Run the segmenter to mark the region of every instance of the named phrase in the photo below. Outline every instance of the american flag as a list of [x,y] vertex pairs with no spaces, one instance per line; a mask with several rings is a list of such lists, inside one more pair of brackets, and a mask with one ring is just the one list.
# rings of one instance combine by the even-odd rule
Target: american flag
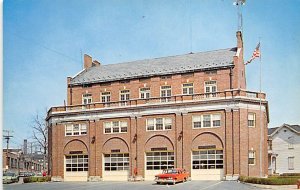
[[249,60],[244,64],[246,65],[252,62],[255,58],[260,57],[260,48],[259,50],[260,46],[260,42],[259,42],[254,51],[250,60]]

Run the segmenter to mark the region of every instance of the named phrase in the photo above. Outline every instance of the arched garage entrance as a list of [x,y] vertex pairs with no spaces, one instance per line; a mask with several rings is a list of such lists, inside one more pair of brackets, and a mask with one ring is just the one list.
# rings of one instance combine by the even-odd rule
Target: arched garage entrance
[[88,151],[87,147],[82,141],[78,140],[73,140],[69,142],[68,142],[64,148],[64,181],[87,181],[88,175]]
[[127,144],[123,139],[119,138],[112,138],[108,140],[107,140],[103,146],[103,166],[102,177],[104,181],[127,181],[129,176],[129,148]]
[[174,148],[172,143],[168,137],[161,135],[156,135],[150,138],[149,138],[145,145],[145,175],[144,179],[147,180],[154,180],[156,174],[160,174],[163,169],[171,168],[174,168],[174,163],[175,159],[174,154]]
[[191,176],[192,180],[220,180],[224,177],[223,164],[223,144],[220,138],[216,135],[212,133],[202,133],[193,139],[192,146],[192,157],[191,155],[192,161]]

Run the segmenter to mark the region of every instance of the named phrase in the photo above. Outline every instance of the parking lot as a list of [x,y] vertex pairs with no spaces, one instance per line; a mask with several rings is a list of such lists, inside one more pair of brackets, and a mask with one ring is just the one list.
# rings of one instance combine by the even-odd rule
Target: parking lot
[[175,185],[158,185],[151,181],[146,181],[144,182],[54,182],[42,183],[20,184],[5,184],[4,187],[5,190],[41,190],[39,189],[48,190],[82,190],[86,189],[93,190],[99,189],[104,190],[151,190],[171,189],[178,190],[239,190],[246,190],[259,189],[252,186],[245,184],[240,183],[233,181],[189,181],[185,183],[179,183]]

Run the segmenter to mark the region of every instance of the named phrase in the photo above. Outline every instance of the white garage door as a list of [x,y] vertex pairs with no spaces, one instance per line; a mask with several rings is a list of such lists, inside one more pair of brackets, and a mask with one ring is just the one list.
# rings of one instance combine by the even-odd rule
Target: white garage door
[[104,159],[103,175],[102,177],[104,181],[126,181],[128,180],[129,172],[129,153],[117,153],[115,154],[105,154],[103,155]]
[[209,150],[206,150],[192,151],[192,165],[191,176],[192,180],[220,180],[224,177],[223,170],[223,150],[207,149]]
[[87,181],[88,175],[88,155],[66,155],[65,158],[65,164],[64,177],[64,181]]
[[152,180],[152,182],[155,178],[155,175],[161,173],[163,169],[174,168],[174,152],[169,152],[166,151],[162,152],[148,152],[146,153],[145,176],[145,180]]

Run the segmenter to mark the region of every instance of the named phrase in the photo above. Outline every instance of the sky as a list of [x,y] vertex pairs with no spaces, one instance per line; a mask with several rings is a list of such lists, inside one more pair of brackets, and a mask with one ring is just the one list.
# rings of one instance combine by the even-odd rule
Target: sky
[[[103,64],[108,64],[183,54],[228,48],[236,46],[237,16],[237,7],[233,5],[233,0],[4,0],[3,9],[3,109],[3,128],[15,131],[11,140],[11,147],[20,147],[25,138],[32,140],[32,121],[37,114],[45,115],[46,110],[53,106],[63,105],[66,96],[67,76],[73,76],[82,69],[82,54],[88,54]],[[270,127],[277,127],[284,123],[291,124],[300,124],[300,61],[300,0],[285,1],[281,0],[248,0],[243,7],[243,32],[245,61],[250,57],[259,40],[261,42],[262,66],[262,91],[266,93],[269,103]],[[255,60],[246,67],[247,90],[259,91],[259,61]]]

